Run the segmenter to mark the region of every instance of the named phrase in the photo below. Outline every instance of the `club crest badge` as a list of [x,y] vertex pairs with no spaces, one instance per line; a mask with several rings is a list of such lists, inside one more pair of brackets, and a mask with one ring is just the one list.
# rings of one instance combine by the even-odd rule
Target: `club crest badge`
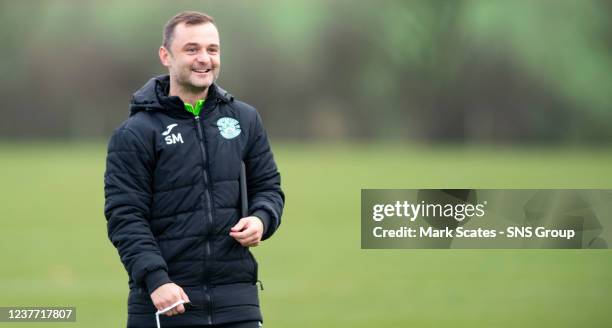
[[222,117],[217,122],[217,126],[219,129],[221,136],[227,139],[232,139],[238,136],[241,132],[240,124],[236,119],[228,117]]

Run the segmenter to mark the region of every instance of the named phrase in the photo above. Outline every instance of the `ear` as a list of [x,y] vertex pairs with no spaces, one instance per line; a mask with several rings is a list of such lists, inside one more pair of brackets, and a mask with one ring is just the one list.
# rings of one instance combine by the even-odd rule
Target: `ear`
[[165,47],[161,46],[159,49],[159,57],[162,64],[163,65],[167,67],[171,66],[170,65],[170,60],[171,54]]

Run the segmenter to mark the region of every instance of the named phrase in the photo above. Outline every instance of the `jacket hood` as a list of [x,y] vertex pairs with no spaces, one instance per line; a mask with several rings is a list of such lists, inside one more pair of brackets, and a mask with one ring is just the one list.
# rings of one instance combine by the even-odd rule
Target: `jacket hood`
[[[168,96],[170,85],[170,80],[169,75],[160,75],[150,79],[138,90],[132,96],[129,107],[129,117],[140,111],[149,110],[159,110],[166,111],[177,110],[184,111],[184,102],[177,96]],[[215,82],[210,86],[207,98],[207,102],[213,99],[229,103],[234,99],[232,95],[220,87]]]

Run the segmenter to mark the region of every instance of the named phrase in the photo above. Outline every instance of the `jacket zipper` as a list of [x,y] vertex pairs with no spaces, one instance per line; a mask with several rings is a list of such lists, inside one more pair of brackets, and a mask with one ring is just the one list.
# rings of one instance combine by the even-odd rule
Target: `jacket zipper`
[[[207,158],[204,143],[204,137],[199,116],[195,116],[195,119],[198,132],[200,149],[202,158],[202,167],[204,182],[205,186],[204,187],[205,197],[208,205],[206,214],[208,221],[210,229],[212,229],[213,225],[212,213],[211,209],[213,205],[212,202],[209,189],[209,185],[208,174],[206,169],[207,165],[206,163]],[[208,287],[206,283],[204,285],[204,293],[209,304],[209,309],[207,317],[209,325],[212,325],[212,296]],[[210,260],[212,256],[210,244],[210,238],[206,238],[205,245],[206,243],[206,258]],[[207,267],[205,267],[203,272],[206,277],[207,274]]]

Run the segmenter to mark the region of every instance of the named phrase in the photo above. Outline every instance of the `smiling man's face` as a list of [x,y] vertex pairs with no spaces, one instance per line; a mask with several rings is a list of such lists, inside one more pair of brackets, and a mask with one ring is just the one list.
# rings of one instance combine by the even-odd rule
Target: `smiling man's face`
[[220,70],[220,44],[218,31],[214,24],[210,23],[206,23],[195,25],[188,25],[181,23],[175,27],[169,50],[161,46],[159,55],[162,64],[168,68],[172,83],[177,83],[180,88],[196,93],[206,89],[218,78]]

